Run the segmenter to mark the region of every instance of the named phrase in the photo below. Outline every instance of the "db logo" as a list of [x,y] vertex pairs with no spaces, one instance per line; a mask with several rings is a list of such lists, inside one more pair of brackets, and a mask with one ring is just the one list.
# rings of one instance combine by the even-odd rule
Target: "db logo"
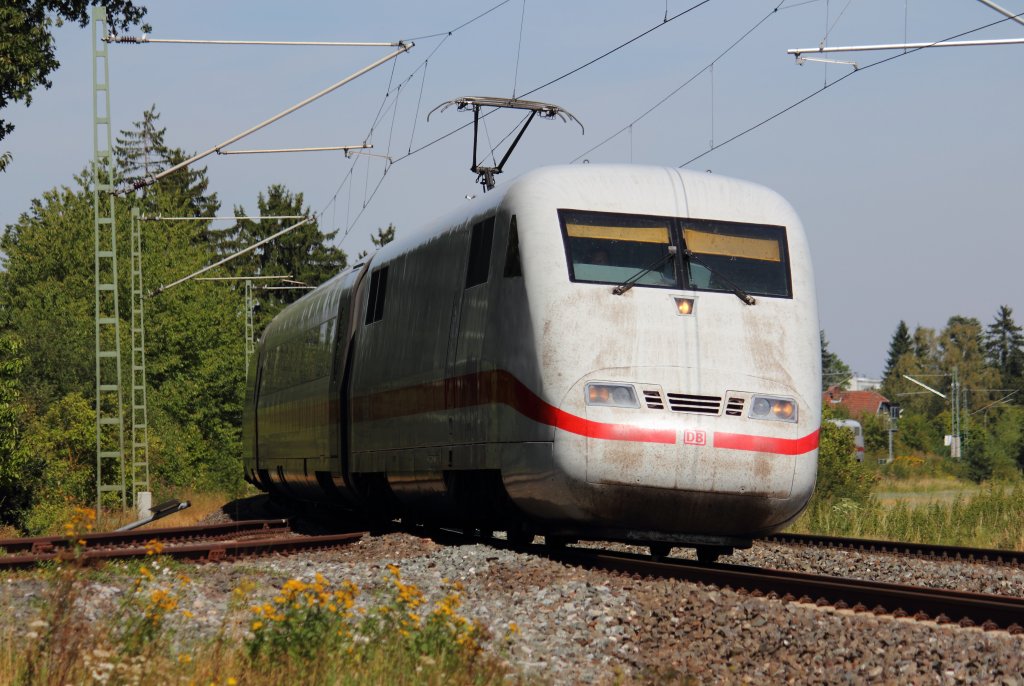
[[700,446],[706,446],[706,432],[702,430],[685,430],[683,434],[683,440],[684,444]]

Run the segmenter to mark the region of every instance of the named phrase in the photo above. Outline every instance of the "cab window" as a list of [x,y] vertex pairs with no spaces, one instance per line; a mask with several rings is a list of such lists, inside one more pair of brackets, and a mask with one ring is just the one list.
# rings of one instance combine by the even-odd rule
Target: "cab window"
[[659,269],[653,270],[641,277],[637,284],[655,287],[675,287],[677,283],[674,264],[671,259],[665,260],[671,241],[670,223],[667,219],[627,215],[570,211],[562,210],[561,215],[571,280],[579,282],[618,284],[660,261]]

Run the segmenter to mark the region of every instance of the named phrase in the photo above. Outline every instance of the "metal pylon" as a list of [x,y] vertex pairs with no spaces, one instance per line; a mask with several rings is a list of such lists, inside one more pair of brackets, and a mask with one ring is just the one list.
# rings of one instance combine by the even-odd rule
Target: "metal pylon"
[[107,44],[101,39],[109,33],[105,7],[99,6],[92,10],[93,115],[94,151],[93,174],[94,226],[95,363],[96,457],[97,515],[101,512],[104,493],[112,492],[120,495],[122,509],[127,507],[125,483],[123,403],[122,399],[118,283],[114,191],[114,171],[110,122],[109,65]]
[[131,409],[132,423],[132,484],[133,502],[138,505],[138,493],[151,491],[149,475],[147,406],[146,387],[145,354],[144,302],[142,268],[141,223],[139,207],[133,207],[131,211],[131,320],[132,352],[131,356],[132,384]]
[[254,336],[254,309],[253,288],[252,279],[245,279],[245,298],[246,318],[245,341],[245,364],[246,382],[248,382],[249,367],[251,358],[255,351]]

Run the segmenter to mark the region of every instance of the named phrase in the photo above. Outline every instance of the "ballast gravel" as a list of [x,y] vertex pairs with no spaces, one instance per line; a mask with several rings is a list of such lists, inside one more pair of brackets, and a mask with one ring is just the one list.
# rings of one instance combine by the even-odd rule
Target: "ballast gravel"
[[[529,681],[557,684],[663,683],[1000,684],[1024,686],[1024,637],[992,632],[750,597],[728,591],[670,580],[637,579],[563,565],[543,557],[509,551],[481,543],[443,544],[401,532],[366,537],[349,546],[328,551],[195,566],[179,606],[190,610],[189,632],[212,635],[221,628],[233,590],[245,581],[256,583],[254,601],[269,600],[290,577],[310,581],[317,572],[335,583],[350,579],[367,594],[388,584],[388,564],[398,565],[403,581],[419,586],[431,601],[446,595],[457,581],[461,586],[461,614],[488,627],[489,648]],[[738,563],[906,583],[1020,595],[1024,584],[1020,570],[995,565],[933,561],[773,544],[759,544],[730,558]],[[43,588],[37,576],[23,573],[7,576],[0,585],[0,617],[27,626],[34,618]],[[127,577],[122,584],[109,577],[82,595],[88,617],[99,617],[110,611],[133,581]],[[675,549],[678,557],[690,557],[690,551]]]

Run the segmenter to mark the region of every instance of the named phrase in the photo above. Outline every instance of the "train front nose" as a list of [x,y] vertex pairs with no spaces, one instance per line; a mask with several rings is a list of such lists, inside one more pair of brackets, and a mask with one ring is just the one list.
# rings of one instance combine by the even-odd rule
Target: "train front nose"
[[688,369],[635,369],[599,370],[580,382],[566,396],[563,411],[585,417],[587,429],[579,434],[558,433],[555,454],[574,462],[575,475],[587,483],[596,516],[629,521],[632,527],[654,530],[697,531],[726,534],[747,533],[776,528],[798,514],[813,490],[817,451],[817,421],[800,415],[812,414],[789,388],[757,378],[702,369],[699,384]]

